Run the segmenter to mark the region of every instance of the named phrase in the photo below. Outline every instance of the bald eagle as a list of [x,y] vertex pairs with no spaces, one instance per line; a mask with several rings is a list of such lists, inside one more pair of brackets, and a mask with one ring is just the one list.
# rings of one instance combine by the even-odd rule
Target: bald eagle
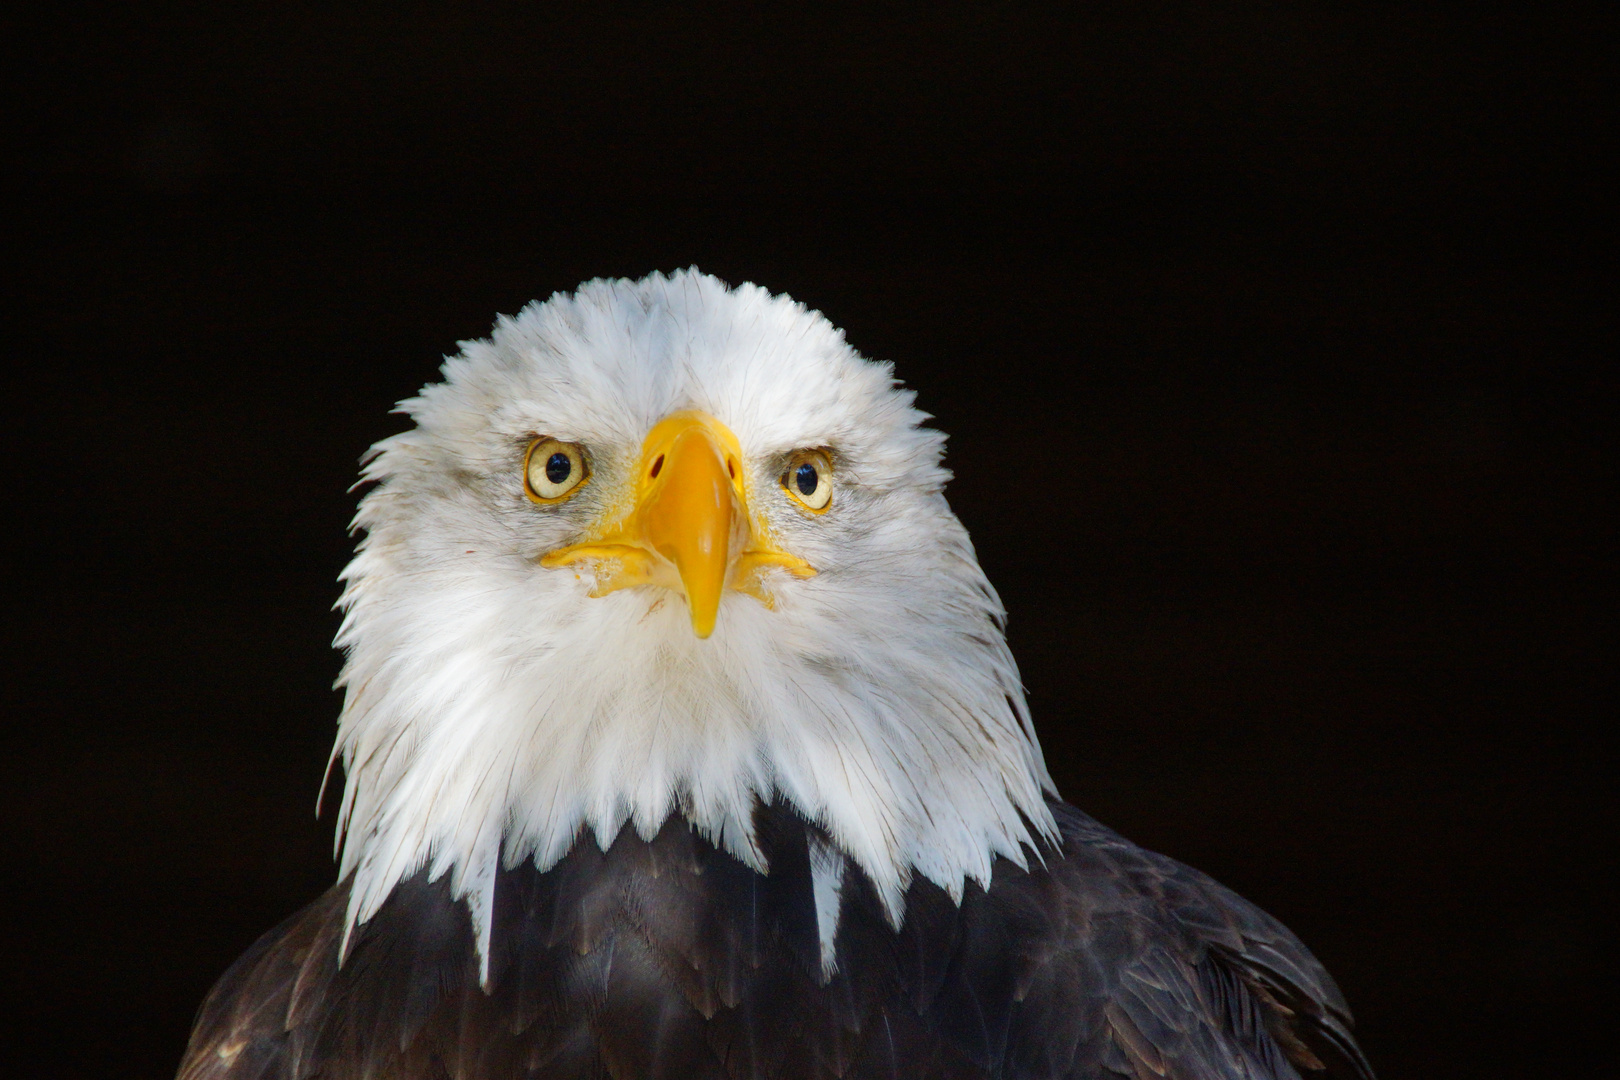
[[590,283],[505,319],[444,364],[443,380],[400,405],[415,426],[375,445],[364,461],[357,554],[343,575],[344,704],[333,756],[344,768],[337,885],[255,943],[222,977],[202,1006],[179,1075],[186,1080],[613,1078],[1236,1078],[1371,1077],[1333,980],[1283,925],[1202,874],[1130,843],[1060,800],[1045,765],[1003,629],[1004,611],[944,497],[943,439],[884,365],[861,358],[826,319],[789,299],[693,272]]

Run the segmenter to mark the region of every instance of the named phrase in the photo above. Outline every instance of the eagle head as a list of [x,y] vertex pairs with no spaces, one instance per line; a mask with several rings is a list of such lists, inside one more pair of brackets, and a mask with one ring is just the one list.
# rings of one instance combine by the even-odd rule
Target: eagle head
[[986,881],[998,854],[1024,864],[1026,848],[1056,831],[1042,794],[1051,788],[1002,630],[1003,611],[944,495],[943,441],[886,365],[861,358],[825,318],[786,298],[691,271],[633,281],[595,281],[498,321],[490,339],[464,343],[436,383],[399,406],[415,426],[374,446],[364,462],[358,553],[343,575],[344,704],[335,751],[348,774],[338,829],[343,874],[354,874],[348,925],[367,920],[401,879],[424,868],[451,881],[486,926],[496,870],[531,858],[543,869],[588,838],[606,848],[626,824],[650,839],[672,813],[758,871],[770,872],[754,840],[753,810],[760,801],[787,801],[868,875],[896,925],[911,876],[920,873],[959,898],[965,880]]

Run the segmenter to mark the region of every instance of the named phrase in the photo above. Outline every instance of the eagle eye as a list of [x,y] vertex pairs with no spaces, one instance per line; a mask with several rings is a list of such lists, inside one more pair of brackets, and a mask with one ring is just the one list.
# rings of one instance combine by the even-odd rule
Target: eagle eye
[[530,500],[541,505],[558,503],[574,494],[588,479],[588,468],[583,447],[575,443],[566,443],[547,437],[539,437],[531,441],[525,455],[523,472],[525,492]]
[[832,495],[832,464],[827,454],[820,450],[800,450],[791,455],[781,478],[782,487],[792,499],[803,507],[815,513],[824,513],[830,506]]

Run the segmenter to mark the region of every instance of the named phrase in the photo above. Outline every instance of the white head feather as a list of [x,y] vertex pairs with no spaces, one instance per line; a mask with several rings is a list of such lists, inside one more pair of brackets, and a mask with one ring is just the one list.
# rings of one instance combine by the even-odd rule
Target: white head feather
[[[996,855],[1024,864],[1022,846],[1056,833],[1041,792],[1052,789],[1001,627],[1003,611],[943,493],[942,442],[885,365],[862,359],[822,315],[749,284],[733,290],[711,276],[685,272],[635,281],[597,281],[498,321],[492,339],[469,342],[443,368],[445,379],[400,405],[417,426],[374,446],[362,475],[377,485],[362,499],[355,524],[367,532],[343,578],[344,707],[336,747],[348,776],[339,825],[342,875],[354,874],[348,926],[368,920],[400,880],[425,866],[468,900],[484,948],[497,866],[556,863],[587,829],[604,849],[627,821],[647,839],[677,810],[705,837],[766,873],[751,827],[756,800],[786,799],[868,874],[896,926],[913,872],[959,896],[967,878],[986,884]],[[774,611],[748,595],[727,593],[711,638],[697,639],[678,595],[648,586],[589,597],[590,571],[540,568],[539,556],[577,540],[622,502],[650,427],[680,409],[703,409],[730,427],[742,446],[750,510],[766,519],[781,547],[817,568],[812,579],[773,576]],[[524,497],[521,474],[526,444],[539,434],[584,444],[592,455],[593,482],[562,506],[537,506]],[[813,518],[790,507],[776,477],[785,453],[824,446],[836,454],[836,510]]]

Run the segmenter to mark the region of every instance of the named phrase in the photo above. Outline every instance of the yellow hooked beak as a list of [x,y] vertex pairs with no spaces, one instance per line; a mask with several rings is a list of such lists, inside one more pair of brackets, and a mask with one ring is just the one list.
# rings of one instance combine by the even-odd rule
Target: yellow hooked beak
[[727,588],[754,596],[770,608],[774,602],[759,580],[764,569],[777,566],[802,579],[816,574],[809,564],[772,546],[763,524],[749,515],[741,465],[740,445],[734,434],[714,417],[699,411],[680,411],[665,418],[650,431],[643,443],[634,505],[629,513],[589,540],[548,553],[539,560],[544,567],[555,568],[597,559],[595,597],[634,585],[662,586],[681,592],[687,600],[693,631],[700,638],[708,638],[714,629],[721,600]]

